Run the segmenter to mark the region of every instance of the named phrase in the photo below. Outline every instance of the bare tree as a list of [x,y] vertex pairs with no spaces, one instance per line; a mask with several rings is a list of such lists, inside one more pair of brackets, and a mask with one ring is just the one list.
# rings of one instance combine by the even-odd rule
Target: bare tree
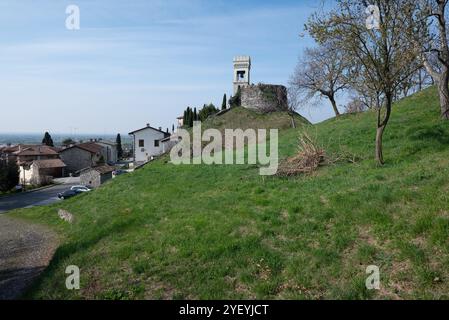
[[347,87],[346,76],[345,78],[346,62],[342,53],[333,46],[331,42],[327,42],[316,48],[310,48],[305,50],[303,58],[299,62],[293,75],[290,82],[292,87],[296,88],[303,102],[307,102],[317,97],[326,97],[330,102],[336,116],[340,116],[336,101],[336,94]]
[[416,91],[420,91],[429,86],[434,84],[433,78],[430,75],[427,71],[425,67],[423,65],[416,73],[414,79],[416,90]]
[[363,99],[363,97],[359,96],[355,96],[353,97],[352,97],[345,107],[345,113],[349,113],[350,114],[364,112],[366,109],[367,111],[367,106]]
[[417,24],[414,31],[411,36],[414,40],[415,45],[419,46],[421,50],[421,56],[424,65],[427,71],[433,79],[438,89],[441,113],[441,117],[446,120],[449,120],[449,49],[447,32],[446,9],[448,4],[448,0],[421,0],[419,3],[418,19],[416,20]]
[[298,94],[298,90],[294,87],[291,86],[287,88],[288,108],[288,112],[291,117],[292,128],[296,128],[295,117],[294,117],[300,105],[299,95]]
[[[311,17],[307,25],[307,30],[317,41],[322,43],[333,39],[343,51],[361,66],[359,76],[372,91],[380,94],[379,98],[383,100],[382,104],[378,103],[375,157],[379,164],[384,164],[382,141],[384,132],[391,116],[393,100],[401,84],[416,71],[408,67],[416,61],[417,55],[414,44],[408,40],[406,31],[414,27],[409,15],[410,10],[413,11],[414,2],[409,0],[373,0],[371,8],[366,1],[356,0],[338,0],[336,7],[330,13],[323,15],[316,14]],[[374,9],[377,13],[378,25],[374,27],[367,25],[367,8]]]

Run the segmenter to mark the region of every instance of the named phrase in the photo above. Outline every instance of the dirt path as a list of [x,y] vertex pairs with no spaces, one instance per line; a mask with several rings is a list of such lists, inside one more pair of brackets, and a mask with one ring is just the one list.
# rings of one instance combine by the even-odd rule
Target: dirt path
[[57,237],[55,233],[41,226],[26,223],[0,214],[0,300],[9,299],[17,299],[39,274],[45,269],[52,257],[57,246]]

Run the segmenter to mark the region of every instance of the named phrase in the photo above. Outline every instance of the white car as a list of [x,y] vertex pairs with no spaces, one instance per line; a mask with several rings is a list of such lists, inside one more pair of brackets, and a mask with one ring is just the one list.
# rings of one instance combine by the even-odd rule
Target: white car
[[91,189],[85,186],[79,185],[75,186],[72,186],[70,190],[78,192],[87,192],[91,191]]

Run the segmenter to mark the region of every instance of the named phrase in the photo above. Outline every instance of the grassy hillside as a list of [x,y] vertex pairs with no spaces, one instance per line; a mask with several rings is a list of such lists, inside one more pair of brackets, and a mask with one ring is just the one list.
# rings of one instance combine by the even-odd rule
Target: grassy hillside
[[[203,125],[204,128],[215,128],[221,130],[238,128],[244,130],[249,129],[256,129],[263,128],[267,129],[274,128],[282,130],[292,128],[292,118],[285,112],[277,112],[266,114],[257,113],[239,106],[238,108],[231,109],[231,111],[225,113],[220,116],[210,117]],[[294,115],[295,123],[298,127],[302,125],[310,125],[309,121],[298,114]]]
[[[395,104],[390,125],[385,133],[385,167],[376,167],[374,160],[375,114],[371,113],[344,116],[308,128],[309,134],[318,139],[328,153],[349,152],[361,159],[356,163],[340,163],[322,168],[312,175],[290,178],[260,177],[255,166],[174,166],[161,159],[132,174],[121,176],[94,192],[52,206],[14,211],[12,215],[53,226],[64,238],[51,265],[27,297],[52,299],[57,298],[163,299],[194,298],[200,299],[225,298],[311,299],[316,298],[357,299],[374,298],[449,298],[449,123],[440,121],[435,90],[430,89]],[[284,158],[295,152],[299,130],[289,129],[280,132],[280,152]],[[74,292],[65,289],[65,268],[68,264],[81,267],[81,290]],[[378,265],[381,272],[381,291],[365,290],[365,270],[368,265]],[[57,218],[57,208],[63,208],[73,213],[76,220],[72,226],[64,223]]]

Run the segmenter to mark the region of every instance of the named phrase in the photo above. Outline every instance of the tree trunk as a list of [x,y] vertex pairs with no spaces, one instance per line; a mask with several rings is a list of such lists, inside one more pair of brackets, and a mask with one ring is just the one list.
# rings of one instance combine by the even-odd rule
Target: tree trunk
[[437,12],[438,24],[440,47],[440,56],[439,58],[442,62],[442,70],[439,78],[437,82],[439,92],[441,112],[441,117],[446,120],[449,120],[449,87],[448,89],[449,81],[449,45],[448,45],[446,21],[445,15],[446,11],[447,0],[437,0]]
[[337,118],[338,117],[340,116],[340,112],[339,111],[334,97],[332,96],[330,96],[329,99],[332,105],[334,112]]
[[383,165],[384,164],[383,155],[383,145],[382,147],[383,139],[383,133],[385,129],[386,125],[384,125],[377,128],[376,137],[376,151],[375,149],[376,155],[376,161],[379,165]]
[[422,75],[422,71],[421,67],[418,71],[418,91],[421,92],[422,90],[423,82]]
[[437,82],[439,97],[441,112],[441,118],[445,120],[449,120],[449,70],[445,70],[438,81]]
[[386,96],[386,107],[385,105],[386,110],[385,115],[383,120],[381,120],[381,108],[378,109],[378,116],[376,136],[376,148],[375,152],[376,160],[379,165],[383,165],[384,164],[383,153],[383,134],[388,123],[391,114],[392,102],[392,94],[387,93]]

